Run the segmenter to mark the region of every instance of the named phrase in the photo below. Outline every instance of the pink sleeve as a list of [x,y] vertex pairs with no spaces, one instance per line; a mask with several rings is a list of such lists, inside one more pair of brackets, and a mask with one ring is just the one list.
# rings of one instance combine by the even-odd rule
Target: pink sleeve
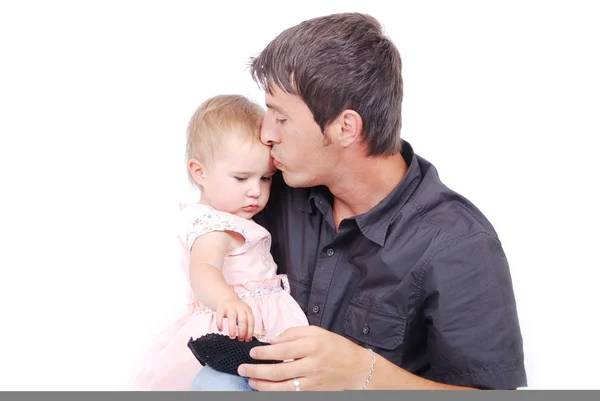
[[214,211],[203,213],[192,220],[188,226],[186,232],[186,243],[189,251],[190,250],[195,240],[200,236],[207,233],[215,231],[232,231],[241,234],[244,238],[247,245],[249,241],[248,237],[243,227],[234,221],[234,218],[230,214]]

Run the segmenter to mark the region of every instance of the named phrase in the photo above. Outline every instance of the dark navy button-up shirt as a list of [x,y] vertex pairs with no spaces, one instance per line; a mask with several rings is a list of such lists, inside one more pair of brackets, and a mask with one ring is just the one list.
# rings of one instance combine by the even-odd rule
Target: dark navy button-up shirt
[[403,156],[408,166],[406,176],[389,195],[368,212],[342,221],[337,231],[332,214],[332,196],[326,187],[292,188],[286,185],[280,173],[274,176],[270,200],[266,208],[254,218],[272,234],[272,253],[281,273],[288,274],[291,293],[306,313],[310,324],[325,328],[373,350],[395,364],[417,375],[437,382],[481,388],[505,389],[526,386],[523,346],[508,262],[497,234],[488,220],[472,203],[443,184],[432,164],[415,154],[410,144],[404,141]]

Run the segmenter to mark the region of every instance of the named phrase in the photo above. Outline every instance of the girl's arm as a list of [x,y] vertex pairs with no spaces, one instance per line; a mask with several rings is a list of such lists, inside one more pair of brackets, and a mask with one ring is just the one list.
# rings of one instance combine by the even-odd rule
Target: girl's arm
[[234,240],[233,236],[229,232],[223,231],[214,231],[199,236],[194,242],[191,249],[190,264],[189,272],[192,289],[197,299],[204,305],[215,311],[220,301],[226,298],[238,297],[237,295],[227,283],[224,278],[221,271],[226,253],[229,251]]
[[253,334],[254,322],[251,309],[241,300],[238,295],[225,280],[222,274],[222,269],[225,256],[228,252],[240,246],[245,241],[239,234],[228,231],[214,231],[199,236],[194,242],[191,249],[190,264],[189,270],[191,287],[197,299],[204,305],[217,312],[216,321],[218,329],[222,330],[222,318],[227,316],[229,323],[229,331],[230,337],[235,338],[235,326],[238,325],[238,334],[241,339],[251,340]]

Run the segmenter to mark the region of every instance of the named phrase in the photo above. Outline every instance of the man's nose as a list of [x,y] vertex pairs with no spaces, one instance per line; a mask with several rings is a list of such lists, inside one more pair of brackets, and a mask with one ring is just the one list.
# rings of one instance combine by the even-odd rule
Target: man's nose
[[268,146],[271,146],[275,144],[279,144],[280,140],[273,123],[265,120],[261,125],[260,136],[261,142]]

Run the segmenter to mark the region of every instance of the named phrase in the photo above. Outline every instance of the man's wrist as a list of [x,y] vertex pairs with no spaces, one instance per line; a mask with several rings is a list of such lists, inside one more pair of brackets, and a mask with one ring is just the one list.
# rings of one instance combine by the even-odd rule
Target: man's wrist
[[367,390],[373,374],[375,370],[376,362],[376,355],[373,350],[369,348],[368,350],[371,356],[371,365],[369,373],[367,378],[362,388],[362,390]]
[[358,350],[358,354],[353,365],[354,374],[348,376],[352,379],[352,384],[347,388],[354,390],[358,390],[371,389],[371,385],[375,369],[375,362],[376,364],[375,353],[370,349],[357,346]]

